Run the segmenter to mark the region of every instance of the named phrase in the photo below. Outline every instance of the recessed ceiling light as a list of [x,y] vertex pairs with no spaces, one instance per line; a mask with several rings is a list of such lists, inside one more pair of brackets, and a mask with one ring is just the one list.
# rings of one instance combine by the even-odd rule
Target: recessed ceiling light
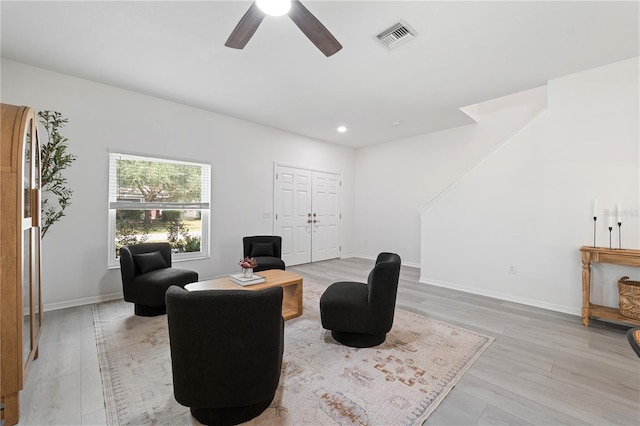
[[338,132],[343,133],[347,131],[347,128],[344,126],[339,126],[337,129]]

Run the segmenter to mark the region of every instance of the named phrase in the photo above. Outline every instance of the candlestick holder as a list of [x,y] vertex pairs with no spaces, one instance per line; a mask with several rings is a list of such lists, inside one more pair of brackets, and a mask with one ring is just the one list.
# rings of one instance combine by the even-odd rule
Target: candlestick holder
[[593,246],[595,249],[596,245],[596,228],[597,216],[593,216]]
[[609,248],[612,249],[612,243],[611,236],[613,227],[611,226],[608,227],[609,231]]
[[619,239],[619,249],[621,249],[621,227],[622,223],[620,222],[618,222],[619,236],[618,235]]

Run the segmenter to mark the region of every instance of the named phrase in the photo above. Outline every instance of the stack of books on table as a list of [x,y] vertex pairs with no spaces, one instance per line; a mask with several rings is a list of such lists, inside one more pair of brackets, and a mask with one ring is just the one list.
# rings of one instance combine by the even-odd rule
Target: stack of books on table
[[232,281],[242,286],[246,286],[261,283],[266,281],[265,277],[255,274],[252,275],[252,277],[244,277],[243,274],[231,274],[230,277]]

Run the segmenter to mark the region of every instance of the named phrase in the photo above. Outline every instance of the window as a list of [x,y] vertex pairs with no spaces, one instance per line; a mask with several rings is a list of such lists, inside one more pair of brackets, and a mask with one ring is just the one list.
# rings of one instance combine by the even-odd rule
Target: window
[[174,261],[205,257],[209,256],[210,173],[210,165],[206,164],[115,153],[109,154],[109,267],[119,266],[118,252],[121,246],[146,242],[167,242],[171,244]]

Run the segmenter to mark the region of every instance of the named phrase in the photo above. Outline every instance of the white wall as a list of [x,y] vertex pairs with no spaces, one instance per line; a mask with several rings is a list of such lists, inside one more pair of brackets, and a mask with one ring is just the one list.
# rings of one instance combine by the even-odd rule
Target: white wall
[[[548,111],[525,128],[453,186],[426,206],[422,212],[421,249],[421,281],[576,314],[582,307],[580,246],[593,244],[592,200],[597,198],[599,205],[598,246],[609,246],[604,208],[613,208],[617,202],[623,206],[622,247],[640,249],[640,158],[638,57],[550,81],[548,85]],[[638,268],[597,265],[593,269],[593,302],[617,307],[617,279],[623,275],[639,278]],[[516,267],[515,275],[508,272],[509,264]],[[614,247],[618,246],[617,232],[612,239]]]
[[[621,202],[626,214],[623,230],[624,246],[640,248],[638,96],[638,58],[550,81],[548,88],[549,110],[541,114],[546,98],[539,89],[478,105],[480,123],[363,149],[352,150],[170,102],[8,61],[2,60],[1,101],[60,111],[71,121],[63,131],[77,160],[67,174],[75,193],[66,218],[52,227],[43,243],[43,299],[48,309],[114,297],[121,293],[119,270],[107,270],[107,149],[211,161],[213,178],[211,259],[181,263],[207,277],[223,275],[235,269],[242,235],[271,232],[271,221],[262,215],[272,210],[272,175],[274,162],[339,172],[343,174],[343,254],[374,258],[382,250],[399,252],[406,264],[422,265],[422,281],[575,313],[581,307],[579,246],[592,244],[590,200],[597,198],[602,209]],[[597,265],[594,269],[594,302],[612,305],[618,301],[610,283],[624,274],[637,277],[637,269]],[[600,219],[598,245],[607,245]],[[248,157],[249,167],[240,166],[239,159]],[[507,273],[508,265],[516,265],[516,275]]]
[[[354,243],[355,251],[360,257],[373,258],[381,251],[392,251],[398,253],[405,264],[420,266],[420,208],[471,168],[543,111],[546,106],[546,89],[542,87],[507,97],[489,101],[468,108],[481,119],[477,124],[455,128],[361,149],[356,154],[355,215],[356,219]],[[445,222],[439,226],[449,226]]]
[[43,241],[43,299],[46,310],[116,297],[121,294],[120,271],[107,269],[108,150],[208,161],[212,164],[212,193],[211,259],[182,262],[178,266],[196,270],[202,278],[224,275],[236,270],[241,251],[241,239],[243,235],[272,233],[272,219],[263,219],[263,212],[273,212],[273,166],[277,162],[342,173],[342,252],[351,252],[351,232],[353,220],[353,187],[354,151],[350,149],[132,92],[40,69],[4,59],[2,63],[1,102],[31,106],[38,111],[47,109],[61,112],[70,121],[61,133],[69,139],[69,151],[78,158],[65,174],[74,193],[66,218],[52,226]]

